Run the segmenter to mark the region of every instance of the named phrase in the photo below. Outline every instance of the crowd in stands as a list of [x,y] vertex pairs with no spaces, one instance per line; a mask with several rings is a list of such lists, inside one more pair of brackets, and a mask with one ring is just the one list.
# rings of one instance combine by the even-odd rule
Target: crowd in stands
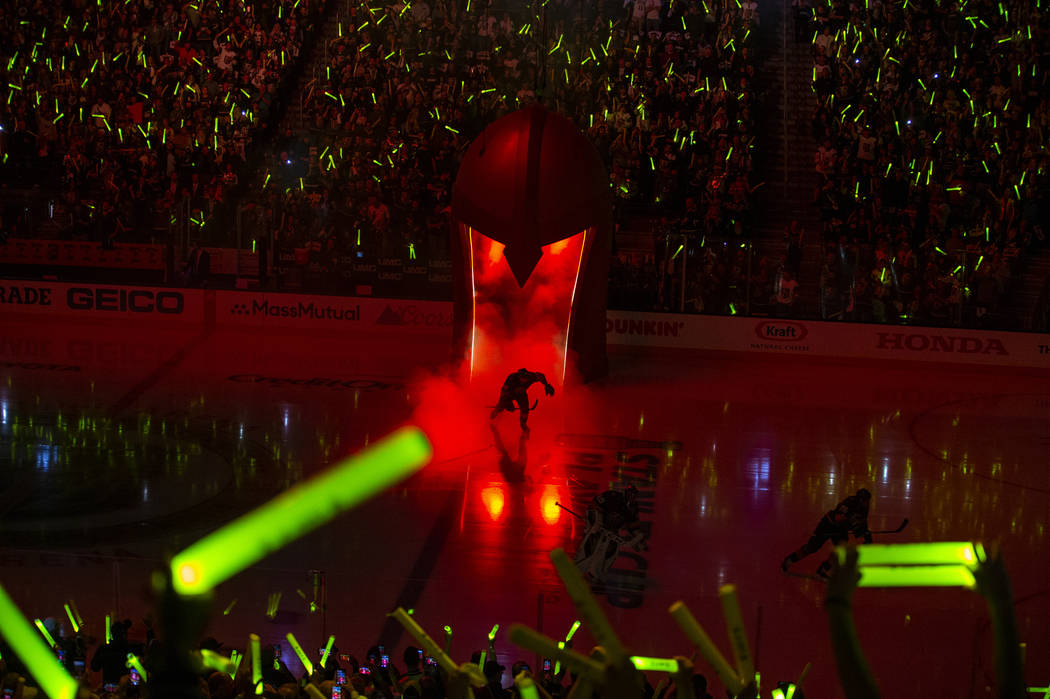
[[[239,166],[246,160],[253,138],[270,122],[281,77],[286,75],[324,7],[324,0],[264,3],[223,0],[195,3],[146,2],[134,3],[106,0],[91,3],[34,1],[0,4],[0,55],[6,94],[0,105],[0,139],[5,187],[34,183],[53,188],[48,236],[106,242],[148,242],[160,227],[160,243],[173,216],[182,216],[201,229],[237,183]],[[3,228],[6,235],[32,236],[18,216],[4,210]]]
[[467,3],[425,0],[376,8],[358,5],[341,18],[302,96],[302,121],[271,146],[272,153],[251,197],[287,259],[289,249],[318,248],[329,268],[361,251],[371,256],[445,255],[448,234],[450,192],[460,154],[488,123],[535,100],[575,121],[604,156],[619,205],[691,217],[698,231],[743,236],[750,211],[755,67],[748,50],[749,34],[757,18],[754,3],[640,0],[595,2],[559,1],[543,4],[542,15],[531,15],[523,5],[502,9],[484,0]]
[[[470,663],[484,675],[485,686],[467,686],[468,665],[450,675],[420,649],[409,645],[399,654],[380,646],[372,646],[359,658],[333,646],[323,668],[317,659],[310,675],[293,659],[294,674],[285,661],[293,658],[289,647],[261,645],[261,695],[271,699],[306,699],[315,688],[327,699],[392,698],[509,699],[525,696],[518,686],[507,682],[526,677],[534,680],[538,696],[544,699],[577,696],[575,684],[588,687],[586,695],[614,699],[711,699],[707,679],[688,658],[677,656],[677,673],[638,673],[627,658],[624,665],[613,665],[597,647],[590,656],[605,667],[606,683],[593,685],[554,661],[533,669],[526,660],[515,660],[509,669],[500,663],[490,635],[488,651],[474,650]],[[182,688],[178,696],[224,699],[255,696],[249,648],[229,647],[210,637],[199,642],[197,650],[171,648],[171,640],[158,638],[149,619],[145,623],[145,639],[129,641],[130,619],[112,624],[112,641],[99,645],[85,633],[61,637],[58,624],[52,617],[44,626],[57,640],[66,669],[82,679],[80,699],[132,699],[173,696],[175,687]],[[846,699],[873,699],[879,696],[878,684],[865,659],[852,616],[853,596],[860,578],[856,548],[850,546],[844,563],[834,556],[824,604],[839,681]],[[996,652],[996,698],[1017,699],[1024,696],[1023,663],[1017,632],[1010,580],[997,547],[993,545],[990,554],[975,567],[976,590],[988,603]],[[4,644],[0,666],[3,688],[12,699],[30,699],[41,694],[20,658]],[[195,675],[179,676],[170,666],[173,651],[197,670]],[[805,699],[802,686],[792,690],[789,682],[777,683],[788,695]],[[751,699],[760,696],[753,682],[736,696]],[[226,659],[236,654],[244,661],[227,666]],[[133,656],[146,674],[135,673]],[[530,653],[516,648],[518,659]]]
[[816,170],[822,178],[814,197],[823,221],[823,264],[819,285],[824,318],[848,317],[868,321],[948,325],[981,324],[998,306],[1024,253],[1042,243],[1049,196],[1047,140],[1050,127],[1049,55],[1050,21],[1036,2],[1009,0],[999,3],[881,2],[849,3],[838,0],[820,0],[812,10],[813,84],[819,103],[812,119]]
[[772,293],[773,267],[764,256],[754,260],[749,240],[664,231],[658,239],[663,243],[655,255],[626,254],[614,256],[610,266],[609,307],[624,310],[701,313],[728,315],[767,311]]

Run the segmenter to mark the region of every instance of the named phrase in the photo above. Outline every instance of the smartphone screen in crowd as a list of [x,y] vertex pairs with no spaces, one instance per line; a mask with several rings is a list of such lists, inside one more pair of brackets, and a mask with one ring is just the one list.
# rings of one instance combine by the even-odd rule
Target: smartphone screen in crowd
[[344,688],[337,684],[332,686],[331,693],[331,699],[342,699],[343,697],[342,689]]
[[141,682],[141,676],[137,669],[133,668],[130,669],[129,677],[130,675],[130,683],[134,686],[139,686]]
[[551,670],[551,660],[549,659],[544,659],[543,662],[543,671],[546,672],[550,672]]
[[389,664],[389,655],[383,653],[380,660],[380,664],[382,668],[387,668]]
[[337,685],[346,685],[346,674],[345,670],[341,669],[337,669],[335,676],[335,681]]
[[363,666],[359,668],[359,673],[362,675],[369,675],[371,674],[371,670],[367,666]]

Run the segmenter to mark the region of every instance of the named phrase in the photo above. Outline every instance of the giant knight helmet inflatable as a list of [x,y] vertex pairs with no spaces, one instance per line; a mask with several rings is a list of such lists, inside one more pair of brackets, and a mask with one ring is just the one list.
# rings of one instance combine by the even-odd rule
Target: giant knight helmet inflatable
[[452,238],[454,293],[454,351],[470,380],[490,373],[497,377],[523,365],[544,372],[552,382],[564,383],[567,378],[586,381],[606,373],[605,328],[608,271],[612,230],[612,207],[609,180],[597,151],[569,120],[534,104],[503,117],[487,127],[470,146],[459,169],[452,193]]

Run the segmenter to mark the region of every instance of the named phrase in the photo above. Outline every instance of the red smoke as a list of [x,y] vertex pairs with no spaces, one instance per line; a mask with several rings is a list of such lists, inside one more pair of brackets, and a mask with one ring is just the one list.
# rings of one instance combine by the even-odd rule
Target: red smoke
[[[507,375],[522,367],[542,372],[559,393],[574,378],[573,363],[565,359],[566,335],[587,231],[543,247],[543,254],[524,286],[520,288],[503,255],[503,245],[471,229],[469,234],[475,318],[468,361],[443,375],[420,379],[414,391],[421,396],[414,419],[430,436],[435,446],[435,462],[457,457],[496,443],[497,449],[505,444],[511,460],[516,458],[518,425],[517,414],[503,414],[494,422],[505,430],[493,435],[488,414],[499,398],[499,389]],[[551,443],[560,423],[554,405],[562,402],[558,394],[553,405],[538,385],[529,390],[531,399],[540,401],[535,414],[530,415],[531,443]]]

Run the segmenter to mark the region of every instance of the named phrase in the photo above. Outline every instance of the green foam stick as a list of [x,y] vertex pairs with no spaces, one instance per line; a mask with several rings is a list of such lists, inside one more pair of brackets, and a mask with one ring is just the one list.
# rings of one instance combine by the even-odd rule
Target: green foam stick
[[259,695],[263,693],[262,686],[261,661],[260,654],[260,637],[255,634],[250,634],[249,641],[251,660],[252,681],[255,694]]
[[599,644],[603,647],[611,664],[618,664],[627,654],[619,639],[579,570],[562,548],[555,548],[549,555],[578,612]]
[[[978,542],[932,542],[928,543],[884,544],[868,544],[857,547],[858,558],[857,567],[893,565],[960,565],[977,566],[978,556],[983,556],[985,548]],[[846,549],[843,545],[836,548],[840,562],[845,562]]]
[[739,679],[746,685],[751,682],[755,674],[755,670],[743,622],[735,585],[727,584],[721,587],[719,593],[723,607],[723,612]]
[[524,671],[515,678],[514,683],[518,689],[522,699],[539,699],[539,694],[536,688],[535,683],[531,678],[527,677]]
[[64,605],[65,612],[71,623],[74,633],[79,633],[79,625],[71,608],[68,603]]
[[4,588],[0,585],[0,618],[3,622],[0,626],[0,634],[8,643],[50,699],[75,699],[78,688],[77,682],[68,674],[34,628],[22,614]]
[[709,636],[696,620],[684,602],[678,601],[669,608],[669,612],[686,636],[715,671],[719,678],[725,686],[734,696],[742,691],[744,684],[711,640]]
[[676,659],[646,657],[638,656],[631,656],[631,660],[637,670],[644,671],[652,671],[672,673],[677,673],[679,670],[679,665]]
[[75,602],[73,599],[69,599],[69,604],[77,621],[77,626],[83,626],[84,622]]
[[53,649],[55,648],[56,644],[53,638],[46,628],[43,623],[40,619],[34,619],[34,623],[37,628],[47,642],[49,646]]
[[[388,615],[399,622],[403,627],[423,648],[427,655],[431,656],[445,672],[451,675],[461,671],[466,672],[472,684],[481,687],[487,683],[480,669],[467,663],[460,668],[410,615],[403,608],[399,607]],[[449,632],[446,638],[450,638],[451,634]]]
[[861,576],[858,587],[957,587],[974,588],[976,583],[971,569],[964,565],[941,565],[937,566],[882,566],[866,567],[860,570]]
[[175,556],[170,564],[175,592],[185,595],[206,593],[222,582],[295,539],[331,520],[336,516],[412,474],[428,461],[432,453],[431,445],[419,428],[405,427],[373,446],[344,460],[321,474],[286,491],[277,497],[200,540]]
[[137,657],[132,653],[127,653],[126,667],[136,669],[139,673],[143,681],[148,681],[148,676],[144,667]]
[[204,666],[231,676],[235,675],[236,665],[234,661],[208,649],[201,649],[200,651],[202,662]]
[[320,666],[325,669],[326,663],[328,659],[335,640],[335,635],[330,635],[321,658],[320,662]]
[[290,632],[287,632],[286,638],[301,662],[308,676],[313,674],[314,669],[313,665],[301,647],[294,635]]
[[562,647],[563,645],[526,626],[519,624],[515,624],[510,627],[509,638],[512,643],[526,649],[531,650],[543,657],[555,659],[568,667],[578,674],[585,677],[600,685],[604,682],[605,672],[604,667],[596,661],[573,650]]

